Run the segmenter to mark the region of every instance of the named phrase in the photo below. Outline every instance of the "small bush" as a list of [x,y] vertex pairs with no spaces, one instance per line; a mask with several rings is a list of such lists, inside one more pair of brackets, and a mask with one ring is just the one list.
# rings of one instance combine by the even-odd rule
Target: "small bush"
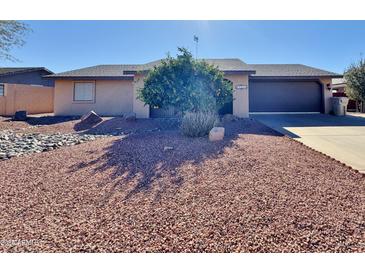
[[208,112],[187,112],[183,117],[182,121],[181,128],[183,135],[190,137],[199,137],[207,135],[212,128],[218,123],[218,118],[216,114]]

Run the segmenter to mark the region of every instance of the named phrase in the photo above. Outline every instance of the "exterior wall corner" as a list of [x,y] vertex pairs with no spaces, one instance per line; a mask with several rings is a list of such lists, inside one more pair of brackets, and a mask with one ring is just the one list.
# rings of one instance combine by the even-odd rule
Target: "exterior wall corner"
[[[332,105],[331,101],[332,95],[332,86],[331,88],[332,79],[330,78],[321,78],[319,79],[322,86],[323,98],[324,109],[323,110],[325,114],[329,114],[332,110]],[[329,88],[328,89],[328,84],[331,87]]]
[[225,75],[225,79],[227,79],[231,81],[233,85],[233,115],[234,115],[241,118],[248,118],[249,116],[249,82],[248,75]]

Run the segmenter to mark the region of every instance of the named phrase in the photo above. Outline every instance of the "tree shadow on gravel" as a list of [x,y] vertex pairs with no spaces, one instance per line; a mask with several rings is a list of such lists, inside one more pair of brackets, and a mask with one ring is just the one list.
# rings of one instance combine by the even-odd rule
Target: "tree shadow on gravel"
[[[49,125],[60,124],[65,122],[72,121],[80,119],[80,116],[33,116],[31,115],[27,117],[27,118],[24,122],[32,126],[45,125]],[[1,121],[5,122],[14,122],[15,120],[11,117],[7,117]]]
[[[70,172],[74,172],[84,168],[92,168],[95,175],[107,171],[109,178],[99,183],[98,187],[104,187],[108,188],[101,205],[106,204],[116,191],[123,191],[124,199],[128,200],[136,194],[154,189],[154,201],[158,202],[165,191],[181,187],[186,179],[192,180],[199,172],[199,166],[209,159],[219,158],[227,148],[236,146],[235,141],[247,134],[255,134],[273,136],[282,136],[282,135],[248,118],[224,124],[226,131],[224,140],[216,142],[210,142],[207,137],[197,138],[190,138],[182,136],[177,125],[161,125],[161,121],[139,120],[121,129],[129,133],[116,140],[106,149],[101,157],[88,161],[87,159],[71,168]],[[115,123],[122,123],[110,120],[105,122],[108,126],[102,123],[97,127],[85,132],[89,134],[99,134],[103,132],[113,124],[115,130]],[[165,147],[172,147],[166,151]]]
[[74,131],[84,134],[105,135],[119,135],[132,134],[144,132],[149,132],[167,130],[174,130],[178,129],[180,123],[179,119],[170,118],[150,119],[138,119],[137,122],[133,121],[127,121],[121,117],[114,117],[112,118],[104,117],[102,122],[96,125],[91,125],[80,123],[74,125]]
[[34,126],[39,125],[51,125],[58,124],[70,121],[76,120],[80,118],[79,116],[49,116],[33,117],[31,116],[27,118],[26,122],[30,125]]

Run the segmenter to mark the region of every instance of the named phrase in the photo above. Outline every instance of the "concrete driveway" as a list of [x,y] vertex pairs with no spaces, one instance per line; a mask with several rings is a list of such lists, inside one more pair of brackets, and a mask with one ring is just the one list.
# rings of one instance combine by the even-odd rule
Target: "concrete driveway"
[[279,114],[271,115],[262,114],[250,116],[279,132],[299,141],[308,146],[316,150],[324,153],[358,170],[365,174],[365,116],[359,115],[349,115],[342,117],[338,117],[330,115],[318,114]]

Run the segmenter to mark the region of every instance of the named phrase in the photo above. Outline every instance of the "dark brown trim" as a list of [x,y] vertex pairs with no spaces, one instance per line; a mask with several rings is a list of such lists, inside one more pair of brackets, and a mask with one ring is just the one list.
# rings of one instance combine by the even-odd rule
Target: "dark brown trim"
[[255,80],[307,80],[305,79],[312,80],[316,80],[320,78],[341,78],[344,76],[340,75],[328,75],[310,76],[258,76],[252,75],[254,76],[250,76],[249,79]]
[[237,74],[241,75],[254,74],[257,72],[253,70],[219,70],[221,71],[226,75],[232,75]]
[[255,82],[284,82],[282,81],[293,82],[302,81],[311,82],[315,81],[316,82],[320,82],[320,80],[318,77],[312,78],[262,78],[250,77],[249,79],[249,83],[250,81]]
[[136,70],[124,70],[123,73],[125,75],[132,75],[133,77],[133,75],[138,73],[138,71]]

